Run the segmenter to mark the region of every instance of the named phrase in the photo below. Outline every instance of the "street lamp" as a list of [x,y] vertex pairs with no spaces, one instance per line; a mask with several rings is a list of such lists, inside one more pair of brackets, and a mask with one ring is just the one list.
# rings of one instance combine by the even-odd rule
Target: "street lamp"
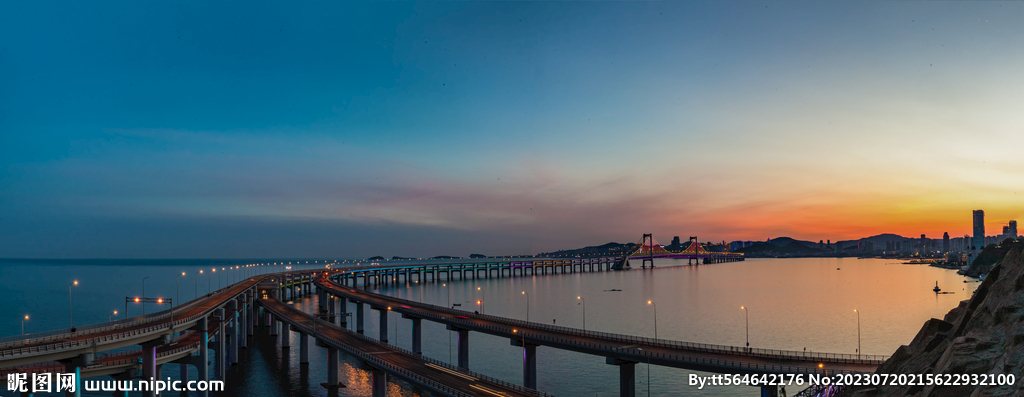
[[111,313],[113,314],[108,315],[108,322],[110,322],[112,321],[112,317],[113,315],[117,315],[119,313],[115,310]]
[[657,320],[656,309],[656,305],[652,300],[648,300],[647,304],[652,306],[654,311],[655,339],[658,339],[657,332]]
[[527,300],[526,315],[526,321],[529,322],[529,310],[530,306],[529,301],[530,303],[529,295],[524,291],[522,291],[522,294],[526,296]]
[[[146,297],[145,290],[145,280],[152,277],[147,276],[143,278],[142,283],[142,297],[144,298]],[[145,315],[145,302],[142,302],[142,313],[144,317]]]
[[857,348],[858,358],[859,358],[861,354],[861,334],[860,330],[859,311],[856,309],[854,309],[854,312],[857,313],[857,317],[858,335],[858,350]]
[[212,294],[212,273],[215,273],[216,271],[215,267],[211,269],[211,274],[208,275],[208,289]]
[[73,308],[72,300],[71,287],[73,286],[77,286],[79,281],[75,280],[69,286],[69,327],[72,331],[70,332],[74,332],[73,321],[72,306]]
[[744,310],[745,314],[746,330],[746,347],[749,351],[749,324],[748,309],[744,307],[746,306],[741,306],[741,310]]
[[203,274],[203,270],[200,269],[196,274],[195,281],[195,298],[198,299],[198,279],[200,274]]
[[481,312],[481,313],[485,314],[485,312],[482,300],[477,300],[477,305],[480,306]]
[[24,326],[25,321],[29,320],[29,315],[26,314],[23,318],[21,322],[22,334],[23,335],[25,335]]
[[586,324],[585,320],[586,316],[585,317],[586,312],[585,307],[585,299],[583,299],[580,295],[576,298],[581,301],[578,305],[582,304],[583,314],[583,329],[585,332],[586,328]]

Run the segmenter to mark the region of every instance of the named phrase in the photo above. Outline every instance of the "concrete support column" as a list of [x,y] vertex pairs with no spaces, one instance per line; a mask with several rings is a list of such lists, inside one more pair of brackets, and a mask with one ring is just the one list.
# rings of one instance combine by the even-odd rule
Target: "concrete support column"
[[623,360],[611,357],[606,358],[606,362],[611,365],[615,365],[619,366],[620,378],[620,397],[635,397],[635,362]]
[[226,360],[225,353],[225,328],[226,316],[225,311],[222,307],[216,310],[215,315],[218,319],[217,345],[215,350],[216,360],[215,372],[218,379],[223,380],[225,376],[225,364]]
[[348,316],[347,311],[347,298],[339,296],[338,298],[339,314],[339,325],[344,328],[347,327]]
[[412,351],[417,354],[422,354],[422,319],[418,318],[411,318],[412,326]]
[[468,330],[456,328],[449,325],[446,329],[457,332],[458,359],[457,366],[460,368],[468,370],[469,350]]
[[537,389],[537,381],[536,346],[537,345],[527,344],[524,346],[523,357],[523,366],[524,386],[533,389]]
[[[91,365],[93,364],[93,353],[85,353],[71,359],[59,361],[64,364],[64,373],[75,373],[75,380],[74,391],[66,391],[66,397],[81,397],[82,389],[81,367]],[[155,351],[151,362],[155,364]],[[53,382],[60,382],[55,377]],[[143,352],[145,353],[145,348]]]
[[379,369],[374,368],[370,370],[372,379],[372,397],[386,397],[387,376],[385,372]]
[[[197,369],[199,381],[210,381],[209,366],[209,347],[208,318],[204,317],[199,320],[199,327],[202,331],[202,342],[200,350],[200,356],[202,365],[200,365]],[[199,392],[201,397],[208,397],[209,392],[208,390]]]
[[[141,345],[142,349],[142,379],[147,381],[159,379],[159,374],[157,374],[156,355],[156,347],[162,343],[152,342],[148,342]],[[155,395],[154,391],[151,390],[142,392],[144,397],[151,397]]]
[[328,294],[325,304],[327,306],[328,320],[333,324],[336,320],[336,311],[334,299],[334,295]]
[[185,363],[180,363],[179,365],[179,369],[180,379],[183,385],[188,383],[188,365]]
[[237,300],[228,301],[227,310],[232,317],[228,320],[227,341],[229,343],[228,348],[228,355],[229,359],[227,362],[233,365],[238,363],[238,336],[239,332],[238,327],[238,304]]
[[270,315],[270,331],[269,335],[273,336],[277,336],[278,334],[278,321],[276,317],[272,315]]
[[300,357],[299,364],[309,364],[309,335],[306,333],[300,333]]
[[362,302],[355,302],[357,310],[356,311],[356,332],[362,334],[364,330],[364,306]]
[[379,312],[379,340],[382,342],[388,342],[388,313],[390,311],[386,308],[376,308]]
[[771,386],[761,386],[761,392],[760,397],[779,397],[778,386],[773,385]]
[[240,329],[238,333],[239,337],[239,348],[247,348],[248,322],[248,315],[249,308],[247,303],[243,297],[243,299],[240,304],[241,308],[239,325],[240,323]]
[[282,322],[281,343],[281,348],[290,348],[290,335],[291,329],[290,324],[286,322]]
[[323,385],[328,388],[333,388],[338,387],[338,370],[339,362],[338,349],[329,346],[327,347],[328,353],[327,364],[327,383]]

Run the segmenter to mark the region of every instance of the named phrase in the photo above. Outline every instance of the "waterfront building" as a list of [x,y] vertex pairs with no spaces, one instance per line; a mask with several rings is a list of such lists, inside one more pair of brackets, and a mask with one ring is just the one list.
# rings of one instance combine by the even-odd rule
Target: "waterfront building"
[[974,234],[973,247],[974,250],[982,250],[986,244],[985,243],[984,210],[973,210],[973,230]]
[[942,250],[943,254],[950,252],[950,238],[948,232],[943,233],[943,246]]

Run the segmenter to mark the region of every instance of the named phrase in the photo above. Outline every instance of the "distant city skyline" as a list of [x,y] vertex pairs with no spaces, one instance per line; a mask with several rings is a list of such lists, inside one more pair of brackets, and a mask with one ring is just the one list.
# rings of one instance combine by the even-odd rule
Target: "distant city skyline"
[[989,234],[1024,216],[1023,74],[1024,2],[705,3],[701,2],[454,2],[200,3],[115,1],[96,4],[0,3],[0,131],[0,257],[185,258],[335,257],[527,254],[610,242],[636,242],[644,232],[663,238],[696,235],[703,241],[761,240],[781,235],[806,240],[845,240],[886,233],[938,236],[974,234],[970,211],[984,208]]

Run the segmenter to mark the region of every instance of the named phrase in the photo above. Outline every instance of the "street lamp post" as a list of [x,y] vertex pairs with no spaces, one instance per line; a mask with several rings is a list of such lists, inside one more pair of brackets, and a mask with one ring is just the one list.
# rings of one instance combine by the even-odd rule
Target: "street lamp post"
[[112,321],[112,317],[113,315],[117,315],[119,313],[115,310],[111,313],[113,314],[108,315],[108,322],[110,322]]
[[203,273],[203,270],[200,269],[196,274],[195,281],[195,299],[198,299],[198,281],[199,275]]
[[71,328],[74,333],[72,306],[73,308],[72,300],[71,287],[73,286],[77,286],[79,281],[75,280],[69,286],[69,328]]
[[526,315],[526,321],[529,322],[529,317],[530,301],[529,294],[528,294],[524,291],[522,291],[522,294],[526,296],[527,300]]
[[[180,302],[179,282],[179,278],[186,275],[183,271],[180,275],[176,276],[176,298],[174,298]],[[172,306],[173,308],[173,304],[172,302]]]
[[21,323],[22,335],[25,335],[24,326],[25,321],[29,320],[29,315],[26,314],[22,319]]
[[857,317],[858,335],[858,350],[857,348],[858,358],[859,358],[861,354],[861,334],[860,330],[859,311],[856,309],[854,309],[854,312],[857,313]]
[[582,305],[583,313],[583,329],[585,332],[586,328],[586,314],[585,303],[585,299],[580,296],[576,298],[582,302],[578,303]]
[[748,310],[745,306],[741,306],[741,310],[744,310],[745,315],[746,331],[746,347],[749,351],[749,323]]
[[211,274],[208,274],[208,293],[212,293],[212,273],[215,273],[217,269],[213,268],[211,270]]
[[[647,392],[648,397],[650,396],[651,387],[650,378],[650,356],[646,354],[643,354],[648,357],[647,358],[647,380],[648,394]],[[638,348],[636,349],[643,352],[643,348]]]
[[658,339],[657,332],[657,322],[656,305],[652,300],[648,300],[648,302],[647,303],[653,307],[654,313],[655,336],[655,339]]
[[[145,290],[145,279],[152,278],[148,276],[143,278],[142,283],[142,297],[144,298],[146,297]],[[144,317],[146,313],[145,308],[145,302],[142,302],[142,313]]]

